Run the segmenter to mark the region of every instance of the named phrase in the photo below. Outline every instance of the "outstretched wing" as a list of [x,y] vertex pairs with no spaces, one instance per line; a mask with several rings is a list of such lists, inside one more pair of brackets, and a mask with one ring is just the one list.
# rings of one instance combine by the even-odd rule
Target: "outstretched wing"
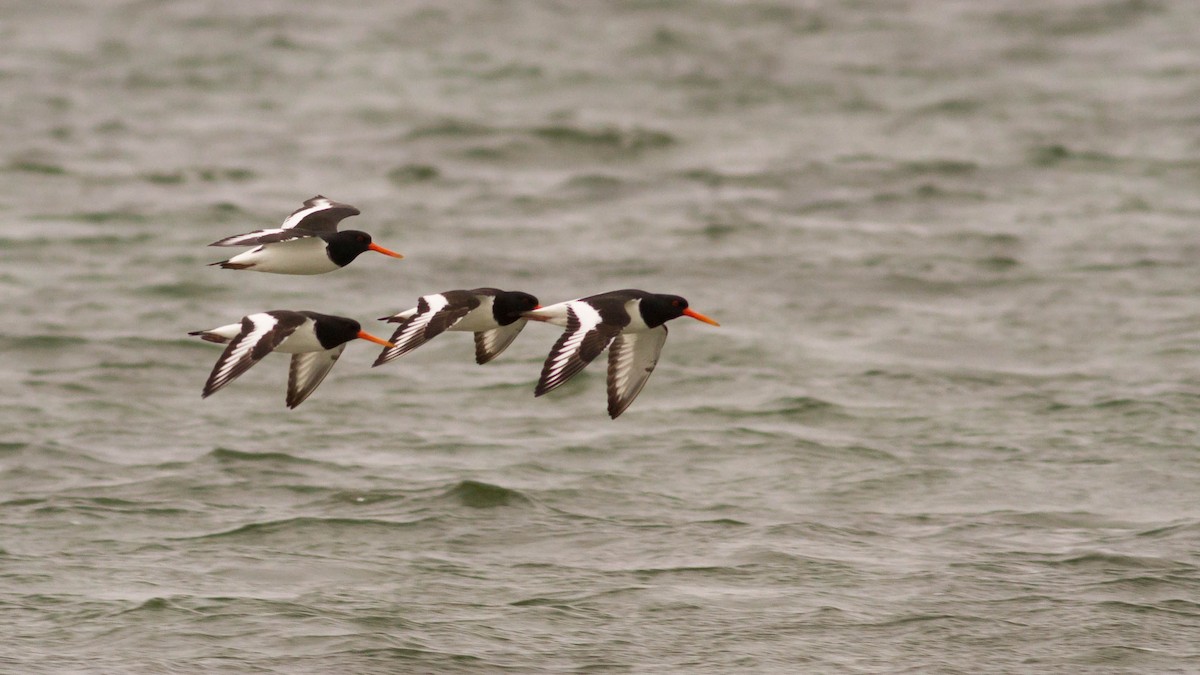
[[279,228],[260,229],[249,233],[231,236],[210,244],[210,246],[243,246],[269,244],[299,238],[335,233],[341,220],[361,213],[354,207],[318,195],[306,201],[302,207],[288,216]]
[[473,294],[462,292],[447,292],[422,296],[415,311],[406,312],[397,316],[402,318],[390,341],[397,346],[383,349],[373,366],[382,365],[417,348],[451,327],[481,303]]
[[485,364],[499,355],[514,341],[527,323],[527,319],[520,319],[508,325],[485,331],[479,331],[474,333],[476,352],[476,360],[478,364]]
[[294,408],[301,404],[320,384],[325,378],[346,347],[344,343],[328,350],[293,354],[291,361],[286,403],[288,408]]
[[236,235],[211,243],[210,246],[245,246],[269,244],[301,238],[315,236],[315,233],[292,229],[271,228],[258,230],[244,234]]
[[613,420],[623,413],[638,395],[648,380],[656,365],[663,345],[668,335],[667,326],[663,324],[651,330],[633,333],[622,333],[614,340],[609,351],[609,363],[607,381],[608,411]]
[[603,323],[599,312],[587,302],[571,301],[567,304],[567,328],[552,348],[546,360],[534,396],[540,396],[556,388],[578,373],[604,350],[620,332],[622,327]]
[[318,234],[331,234],[337,231],[338,224],[345,218],[361,214],[359,210],[351,205],[334,201],[320,195],[318,195],[304,202],[303,206],[288,216],[281,225],[281,229],[296,229]]
[[205,385],[202,397],[206,398],[239,376],[272,351],[308,319],[297,312],[283,311],[273,311],[248,315],[243,318],[240,333],[232,339],[216,363]]

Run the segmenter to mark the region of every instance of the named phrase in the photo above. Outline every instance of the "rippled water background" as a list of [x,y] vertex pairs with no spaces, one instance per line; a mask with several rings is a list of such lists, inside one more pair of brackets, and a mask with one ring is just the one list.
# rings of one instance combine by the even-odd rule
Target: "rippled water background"
[[[948,2],[205,2],[44,0],[0,9],[0,300],[3,310],[0,404],[0,667],[6,672],[1130,672],[1200,672],[1200,243],[1200,5],[1166,0]],[[474,366],[469,336],[451,333],[394,364],[371,370],[377,347],[354,343],[316,394],[295,412],[283,408],[286,357],[273,356],[206,401],[199,391],[220,350],[184,335],[269,308],[314,309],[365,321],[410,307],[420,294],[480,284],[530,291],[546,303],[628,286],[681,294],[724,327],[678,320],[647,390],[619,421],[605,417],[602,367],[541,400],[531,390],[556,331],[534,324],[497,363]],[[293,277],[218,271],[209,241],[274,224],[316,192],[360,207],[350,224],[409,257],[398,262],[371,253],[333,275]]]

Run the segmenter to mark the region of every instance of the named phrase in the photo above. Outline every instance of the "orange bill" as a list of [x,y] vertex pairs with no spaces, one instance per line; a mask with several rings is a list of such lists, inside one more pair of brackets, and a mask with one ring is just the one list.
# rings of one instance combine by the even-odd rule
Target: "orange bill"
[[400,259],[405,257],[401,254],[390,250],[373,243],[368,246],[368,249],[385,255]]
[[389,348],[395,348],[394,344],[390,342],[369,334],[360,330],[357,335],[357,338],[376,343]]
[[700,321],[716,326],[721,326],[718,322],[704,315],[689,309],[685,309],[683,312],[684,315],[688,316]]

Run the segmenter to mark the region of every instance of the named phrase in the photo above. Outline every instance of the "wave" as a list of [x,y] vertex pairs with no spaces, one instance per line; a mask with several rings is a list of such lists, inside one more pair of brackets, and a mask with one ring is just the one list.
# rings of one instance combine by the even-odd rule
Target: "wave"
[[623,129],[617,127],[585,128],[562,125],[552,125],[532,128],[527,131],[530,135],[553,143],[592,146],[600,146],[632,152],[653,148],[665,147],[677,143],[675,137],[665,132],[635,127]]
[[[1094,551],[1059,558],[1050,562],[1050,564],[1078,568],[1093,568],[1109,572],[1120,570],[1164,570],[1179,569],[1182,563],[1159,557],[1132,555],[1099,551]],[[1187,565],[1190,569],[1195,566]]]
[[219,447],[202,456],[201,460],[210,460],[222,464],[255,463],[307,465],[308,466],[330,464],[332,463],[304,458],[281,452],[248,452]]
[[471,480],[465,480],[458,483],[442,494],[442,497],[453,500],[464,506],[475,508],[492,508],[504,506],[525,505],[532,503],[531,499],[519,491],[492,484]]
[[548,125],[508,128],[498,127],[460,119],[445,119],[419,127],[408,132],[406,139],[413,140],[434,137],[472,137],[510,135],[523,135],[556,143],[596,146],[608,146],[630,150],[637,150],[649,147],[664,147],[678,142],[674,136],[665,132],[637,127],[623,128],[614,126],[590,127],[563,125]]
[[78,497],[65,495],[37,501],[43,504],[33,511],[39,514],[76,513],[87,513],[102,514],[109,513],[139,516],[179,516],[192,513],[189,509],[172,506],[161,506],[162,501],[137,501],[112,497]]
[[[800,395],[777,398],[766,402],[742,406],[738,406],[731,402],[718,406],[705,405],[690,409],[691,413],[730,420],[747,419],[780,418],[788,420],[813,422],[821,420],[840,419],[852,417],[848,409],[836,403],[818,398]],[[703,382],[705,377],[698,380]],[[709,379],[716,380],[715,376]]]
[[499,127],[457,119],[447,119],[414,128],[405,135],[405,140],[412,142],[426,140],[439,141],[443,144],[457,140],[464,143],[459,153],[471,159],[487,161],[520,159],[532,156],[564,156],[576,161],[581,153],[590,153],[600,157],[631,156],[676,145],[680,142],[674,135],[665,131],[637,126],[592,126],[553,124],[524,127]]
[[317,541],[334,537],[327,533],[336,533],[336,538],[345,538],[347,530],[381,530],[388,533],[400,530],[406,530],[432,519],[430,516],[408,521],[397,521],[377,519],[341,518],[328,518],[304,516],[298,517],[250,523],[226,530],[198,535],[169,538],[174,541],[194,541],[236,539],[246,538],[256,540],[266,535],[285,534]]
[[493,135],[499,132],[497,128],[480,123],[459,119],[446,118],[411,130],[406,135],[406,139],[413,140],[434,137],[473,137]]
[[1154,539],[1165,538],[1169,538],[1181,535],[1197,536],[1200,535],[1200,522],[1194,521],[1188,521],[1149,529],[1138,532],[1135,536],[1141,538],[1150,538]]
[[134,292],[138,295],[148,297],[173,299],[186,298],[208,298],[220,295],[226,291],[224,287],[215,284],[188,280],[177,282],[158,284],[141,287]]
[[32,351],[59,352],[79,345],[80,340],[77,336],[67,335],[37,334],[17,337],[6,337],[0,338],[0,347],[7,351],[27,350]]

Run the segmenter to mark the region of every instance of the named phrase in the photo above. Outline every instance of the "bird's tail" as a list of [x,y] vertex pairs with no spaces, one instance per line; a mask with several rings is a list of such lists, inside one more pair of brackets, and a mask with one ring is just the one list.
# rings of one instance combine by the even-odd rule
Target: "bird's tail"
[[215,343],[222,344],[226,343],[229,339],[216,333],[209,331],[205,331],[197,331],[189,332],[188,335],[201,337],[203,340]]

